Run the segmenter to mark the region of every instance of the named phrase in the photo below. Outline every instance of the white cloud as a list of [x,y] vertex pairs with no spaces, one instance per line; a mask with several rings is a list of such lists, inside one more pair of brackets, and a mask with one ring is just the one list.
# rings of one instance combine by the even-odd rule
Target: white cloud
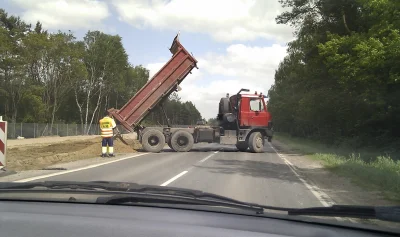
[[156,73],[159,71],[166,62],[160,62],[158,63],[152,63],[147,65],[146,67],[149,71],[149,77],[152,78],[155,74]]
[[[208,118],[215,117],[217,113],[219,100],[226,95],[226,93],[232,94],[236,93],[242,88],[250,89],[251,92],[257,91],[267,94],[269,88],[274,82],[274,75],[279,63],[286,54],[286,47],[278,45],[274,45],[266,47],[252,47],[240,44],[237,44],[228,46],[224,54],[208,53],[201,57],[197,57],[199,69],[193,69],[193,74],[189,74],[185,80],[181,83],[182,90],[178,93],[182,99],[192,101],[200,111],[203,117]],[[146,66],[150,71],[151,76],[155,74],[166,62],[161,63],[154,63]]]
[[33,24],[39,21],[42,23],[44,28],[53,29],[89,29],[102,23],[100,22],[109,16],[108,6],[105,2],[94,0],[11,0],[25,11],[21,14],[23,20]]
[[245,78],[253,82],[264,85],[270,85],[273,83],[275,70],[286,53],[286,47],[276,44],[269,47],[251,47],[241,44],[230,45],[226,50],[226,54],[222,55],[214,53],[208,53],[205,58],[203,66],[205,70],[211,74],[229,76],[240,78]]
[[166,29],[176,31],[181,30],[189,32],[197,32],[209,34],[218,41],[229,42],[236,40],[246,41],[261,38],[275,40],[279,42],[285,42],[293,38],[292,34],[293,29],[285,25],[277,25],[274,18],[284,10],[277,0],[220,0],[216,1],[212,0],[172,0],[168,1],[162,0],[114,0],[112,2],[120,16],[120,20],[127,22],[138,28],[145,28]]

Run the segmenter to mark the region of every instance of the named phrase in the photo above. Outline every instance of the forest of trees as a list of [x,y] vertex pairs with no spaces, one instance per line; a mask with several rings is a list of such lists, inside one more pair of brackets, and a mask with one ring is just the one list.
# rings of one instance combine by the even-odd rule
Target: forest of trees
[[296,28],[296,39],[288,44],[288,54],[281,63],[275,75],[275,83],[269,91],[269,108],[273,115],[274,125],[277,131],[285,132],[295,136],[317,139],[328,144],[337,144],[346,143],[354,146],[377,145],[399,142],[400,134],[400,4],[398,0],[280,0],[283,6],[291,7],[290,11],[283,13],[276,18],[278,24],[290,24]]
[[[203,118],[193,103],[189,101],[183,102],[181,100],[177,93],[174,92],[163,105],[163,106],[171,125],[175,126],[176,125],[195,125],[198,119],[199,120]],[[143,123],[145,125],[153,124],[154,125],[166,125],[167,123],[165,116],[159,107],[149,114]]]
[[[82,124],[82,131],[88,131],[92,123],[96,124],[106,109],[122,107],[149,79],[149,71],[141,65],[137,66],[129,65],[128,56],[123,46],[121,37],[117,35],[111,35],[98,31],[88,31],[82,40],[77,40],[71,32],[48,33],[38,21],[34,27],[22,21],[19,17],[10,15],[4,10],[0,8],[0,115],[10,122],[39,123],[71,123]],[[182,102],[177,95],[173,94],[165,103],[166,111],[173,123],[182,124],[191,124],[202,117],[192,102]],[[158,108],[146,118],[145,124],[153,124],[164,123]]]

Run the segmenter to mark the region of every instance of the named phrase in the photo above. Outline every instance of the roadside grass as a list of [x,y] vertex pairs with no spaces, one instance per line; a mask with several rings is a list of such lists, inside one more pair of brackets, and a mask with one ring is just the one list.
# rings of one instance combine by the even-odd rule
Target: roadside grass
[[362,187],[372,191],[380,191],[388,199],[393,201],[400,202],[400,154],[393,152],[389,154],[383,151],[379,151],[371,149],[354,149],[347,147],[332,147],[310,140],[291,137],[285,134],[276,133],[275,138],[296,151],[304,154],[315,160],[320,160],[326,168],[342,176],[350,177],[353,182]]

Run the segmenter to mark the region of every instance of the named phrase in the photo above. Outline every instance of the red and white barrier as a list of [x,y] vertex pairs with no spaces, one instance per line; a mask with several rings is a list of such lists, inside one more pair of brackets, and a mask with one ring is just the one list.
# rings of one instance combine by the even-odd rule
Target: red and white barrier
[[6,155],[7,133],[7,123],[6,121],[2,121],[2,117],[0,115],[0,168],[1,168],[5,167],[6,163]]

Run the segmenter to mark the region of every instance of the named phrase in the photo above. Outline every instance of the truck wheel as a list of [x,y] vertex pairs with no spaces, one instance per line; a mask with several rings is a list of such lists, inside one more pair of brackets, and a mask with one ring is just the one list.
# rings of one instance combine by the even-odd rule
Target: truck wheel
[[230,102],[228,98],[221,98],[220,102],[219,113],[220,114],[230,113],[228,112],[230,111],[229,106]]
[[165,139],[164,134],[160,131],[155,129],[151,129],[147,131],[146,131],[144,135],[142,137],[142,145],[145,151],[146,150],[148,152],[158,153],[159,152],[162,150],[165,144]]
[[245,152],[248,148],[249,147],[247,142],[238,142],[236,145],[237,149],[242,152]]
[[186,131],[177,131],[172,135],[171,140],[171,145],[173,149],[174,150],[178,152],[186,152],[192,149],[194,142],[193,136],[188,132]]
[[[148,131],[152,129],[150,128],[144,128],[140,133],[141,138],[143,138],[143,135]],[[138,138],[139,140],[139,135]]]
[[264,140],[262,134],[259,132],[255,132],[251,134],[249,138],[249,147],[251,152],[256,153],[261,153],[263,152],[264,144]]
[[268,142],[272,143],[270,142],[272,142],[272,137],[268,137]]

